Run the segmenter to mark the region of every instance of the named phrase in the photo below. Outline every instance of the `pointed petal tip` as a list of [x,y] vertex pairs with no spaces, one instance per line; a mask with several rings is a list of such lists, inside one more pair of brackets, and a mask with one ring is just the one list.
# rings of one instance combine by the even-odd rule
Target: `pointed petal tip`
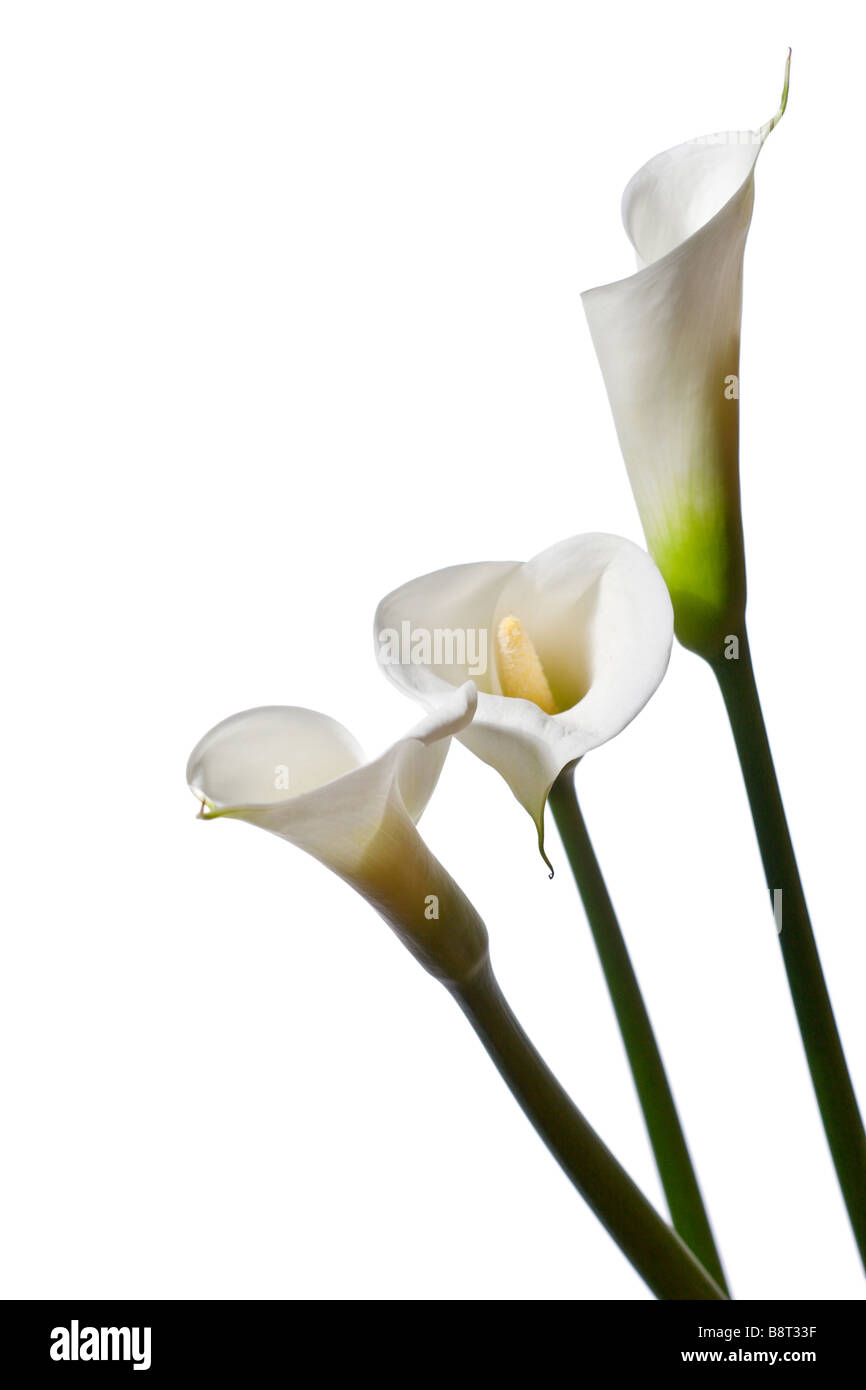
[[792,48],[789,46],[787,53],[782,93],[779,110],[776,119],[778,121],[784,113],[787,105],[790,82],[790,74],[792,54]]
[[792,54],[792,50],[790,46],[787,51],[782,93],[779,107],[776,113],[759,132],[762,143],[779,122],[784,114],[787,107],[790,83],[790,73]]

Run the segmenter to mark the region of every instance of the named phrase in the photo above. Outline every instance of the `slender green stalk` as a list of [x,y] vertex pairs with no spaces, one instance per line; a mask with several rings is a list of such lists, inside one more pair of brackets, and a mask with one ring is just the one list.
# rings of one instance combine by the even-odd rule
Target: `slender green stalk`
[[723,1300],[726,1296],[679,1237],[662,1219],[574,1105],[533,1046],[510,1009],[487,962],[471,979],[449,987],[520,1105],[576,1188],[659,1300]]
[[675,1229],[724,1291],[728,1292],[723,1269],[654,1032],[616,915],[582,815],[574,784],[574,768],[566,768],[551,789],[549,803],[585,908],[618,1023],[668,1206]]
[[744,778],[767,881],[781,925],[779,940],[792,998],[822,1120],[859,1251],[866,1267],[866,1137],[824,978],[784,810],[759,699],[745,628],[741,631],[737,659],[709,659],[724,698]]

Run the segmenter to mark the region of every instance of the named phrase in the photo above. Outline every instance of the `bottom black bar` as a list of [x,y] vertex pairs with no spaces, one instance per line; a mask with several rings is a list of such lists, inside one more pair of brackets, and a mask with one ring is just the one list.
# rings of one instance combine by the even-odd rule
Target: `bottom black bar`
[[864,1336],[864,1310],[859,1302],[621,1303],[533,1303],[515,1314],[513,1303],[436,1303],[229,1301],[155,1301],[103,1302],[61,1301],[0,1303],[3,1376],[8,1385],[62,1384],[71,1377],[133,1376],[133,1383],[208,1383],[209,1378],[233,1385],[259,1385],[263,1376],[313,1381],[371,1375],[388,1380],[434,1375],[440,1363],[444,1375],[471,1375],[474,1361],[487,1378],[500,1357],[507,1358],[515,1380],[521,1380],[520,1362],[534,1381],[559,1380],[563,1370],[576,1377],[586,1368],[609,1373],[718,1365],[726,1368],[808,1366],[824,1377],[833,1372],[858,1373]]

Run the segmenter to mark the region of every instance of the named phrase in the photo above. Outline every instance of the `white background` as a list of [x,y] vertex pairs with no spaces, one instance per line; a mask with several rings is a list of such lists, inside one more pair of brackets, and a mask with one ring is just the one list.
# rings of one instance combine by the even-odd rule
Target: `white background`
[[[787,44],[794,46],[790,108],[762,154],[746,267],[741,427],[751,626],[759,683],[824,963],[855,1081],[866,1098],[863,891],[863,37],[853,6],[820,4],[190,3],[6,5],[0,37],[5,602],[4,913],[0,991],[3,1296],[643,1299],[649,1294],[539,1143],[448,995],[424,974],[370,909],[311,859],[244,825],[199,823],[183,775],[189,749],[216,720],[251,704],[297,703],[327,710],[376,752],[415,721],[418,710],[384,682],[372,656],[371,617],[380,595],[416,573],[471,559],[527,557],[567,534],[599,528],[642,539],[578,294],[633,267],[617,209],[627,177],[654,152],[707,131],[758,126],[776,110]],[[676,648],[667,680],[643,715],[581,770],[584,806],[652,1013],[735,1293],[743,1298],[862,1297],[863,1284],[802,1056],[732,742],[709,670]],[[551,826],[557,877],[548,882],[528,819],[496,774],[455,745],[422,830],[488,921],[498,975],[519,1016],[578,1103],[655,1202],[661,1194],[589,932]]]

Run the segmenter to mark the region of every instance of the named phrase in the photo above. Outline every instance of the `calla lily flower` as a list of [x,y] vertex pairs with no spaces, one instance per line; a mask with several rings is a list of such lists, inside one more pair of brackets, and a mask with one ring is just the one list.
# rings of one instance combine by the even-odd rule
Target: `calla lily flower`
[[773,119],[756,131],[728,132],[695,139],[656,156],[635,174],[624,191],[622,212],[625,229],[637,254],[639,271],[629,278],[584,292],[582,299],[648,546],[668,585],[675,609],[677,637],[702,655],[715,650],[742,617],[745,605],[745,578],[738,467],[739,356],[744,248],[753,210],[755,163],[766,139],[783,114],[787,102],[790,52],[780,107]]
[[249,710],[226,719],[205,735],[190,755],[187,771],[189,788],[202,803],[202,819],[227,817],[248,821],[304,849],[353,886],[381,914],[412,953],[436,977],[450,984],[468,979],[487,959],[487,930],[470,902],[429,850],[415,827],[437,783],[451,737],[469,725],[476,708],[476,689],[470,681],[457,688],[405,737],[373,761],[366,761],[358,743],[344,727],[324,714],[298,707],[266,707]]
[[530,1042],[503,996],[490,966],[486,929],[473,906],[424,844],[415,826],[437,782],[451,736],[462,733],[476,710],[476,687],[470,681],[451,691],[410,733],[377,759],[366,762],[357,742],[344,727],[321,713],[294,707],[264,707],[232,716],[207,733],[190,756],[186,777],[206,820],[226,817],[246,820],[305,849],[348,882],[378,910],[408,948],[455,998],[530,1121],[577,1189],[658,1298],[721,1299],[725,1295],[679,1237],[668,1226],[582,1116]]
[[536,823],[542,855],[544,810],[550,788],[563,769],[622,730],[650,698],[667,670],[673,635],[673,614],[665,585],[650,555],[626,539],[606,534],[587,534],[563,541],[530,560],[457,565],[413,580],[384,597],[375,616],[376,655],[388,678],[432,712],[448,705],[456,686],[471,676],[479,690],[477,716],[457,735],[477,756],[498,770]]

